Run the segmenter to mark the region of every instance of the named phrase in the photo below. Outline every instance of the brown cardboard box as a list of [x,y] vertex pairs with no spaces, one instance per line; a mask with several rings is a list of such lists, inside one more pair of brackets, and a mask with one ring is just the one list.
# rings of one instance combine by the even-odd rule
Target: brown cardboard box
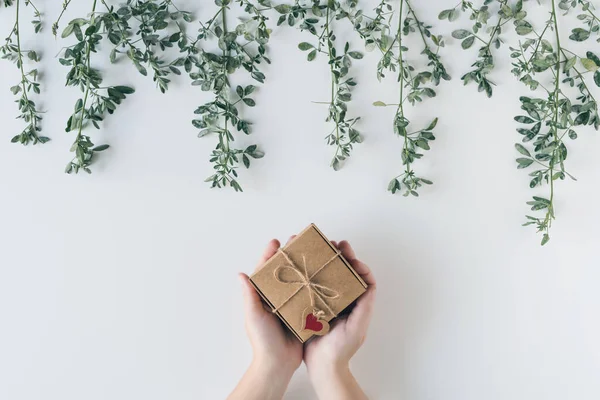
[[271,258],[256,272],[249,279],[264,300],[289,328],[301,342],[307,341],[310,337],[327,333],[329,326],[328,322],[334,318],[356,299],[366,291],[366,284],[328,239],[323,235],[315,225],[311,224]]

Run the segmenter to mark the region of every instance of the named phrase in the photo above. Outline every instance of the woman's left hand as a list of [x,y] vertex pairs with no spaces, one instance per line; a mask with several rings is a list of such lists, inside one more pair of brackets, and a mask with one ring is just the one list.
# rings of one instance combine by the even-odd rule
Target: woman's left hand
[[[242,283],[244,299],[245,323],[246,330],[252,346],[254,356],[253,365],[268,372],[288,373],[290,377],[301,364],[303,357],[303,345],[282,324],[278,317],[264,306],[259,295],[251,284],[247,275],[242,273],[239,275]],[[259,268],[276,253],[280,246],[280,242],[274,239],[269,242],[257,266]]]

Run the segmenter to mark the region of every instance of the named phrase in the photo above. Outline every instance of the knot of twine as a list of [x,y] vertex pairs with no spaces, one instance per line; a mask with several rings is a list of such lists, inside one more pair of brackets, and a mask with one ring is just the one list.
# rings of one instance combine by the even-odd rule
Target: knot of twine
[[[285,257],[287,264],[277,267],[273,272],[274,278],[279,282],[285,284],[299,284],[295,291],[284,301],[277,307],[271,311],[275,313],[291,300],[298,292],[304,288],[308,288],[311,305],[313,308],[313,313],[318,316],[322,316],[324,312],[315,308],[315,297],[318,298],[332,316],[335,316],[335,314],[329,305],[327,300],[332,300],[337,298],[341,295],[332,288],[313,282],[312,279],[316,275],[333,261],[340,255],[339,251],[310,276],[308,275],[305,256],[303,254],[303,271],[301,271],[285,252],[281,248],[277,251]],[[289,270],[294,272],[297,278],[289,280],[284,279],[280,274],[285,270]]]

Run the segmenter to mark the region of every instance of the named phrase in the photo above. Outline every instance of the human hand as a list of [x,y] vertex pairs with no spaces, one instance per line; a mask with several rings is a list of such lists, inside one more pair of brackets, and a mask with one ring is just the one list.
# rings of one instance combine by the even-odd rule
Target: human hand
[[349,369],[349,362],[364,342],[371,319],[376,295],[376,281],[368,266],[357,259],[353,249],[347,241],[343,241],[338,244],[333,242],[356,271],[368,285],[367,291],[358,299],[354,308],[349,315],[339,317],[332,322],[329,333],[321,337],[315,337],[304,345],[304,358],[311,381],[319,397],[323,399],[362,399],[366,397],[352,376]]
[[[245,327],[252,346],[254,356],[253,365],[265,370],[266,374],[273,372],[288,374],[290,378],[294,371],[300,366],[303,356],[303,346],[282,324],[278,317],[266,308],[257,292],[251,284],[247,275],[242,273],[239,275],[243,288],[245,320]],[[264,263],[276,253],[280,246],[279,240],[274,239],[269,242],[256,268],[260,268]]]

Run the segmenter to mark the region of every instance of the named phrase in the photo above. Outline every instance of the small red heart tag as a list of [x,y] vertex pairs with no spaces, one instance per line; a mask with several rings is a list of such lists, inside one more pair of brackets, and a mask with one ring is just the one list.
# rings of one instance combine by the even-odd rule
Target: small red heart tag
[[328,321],[320,320],[318,316],[314,312],[312,308],[304,310],[303,317],[303,330],[306,330],[310,331],[316,335],[324,335],[329,331],[330,327]]
[[320,322],[318,320],[314,315],[315,314],[309,313],[311,314],[307,314],[305,322],[305,329],[310,330],[317,332],[321,331],[323,328],[323,324]]

